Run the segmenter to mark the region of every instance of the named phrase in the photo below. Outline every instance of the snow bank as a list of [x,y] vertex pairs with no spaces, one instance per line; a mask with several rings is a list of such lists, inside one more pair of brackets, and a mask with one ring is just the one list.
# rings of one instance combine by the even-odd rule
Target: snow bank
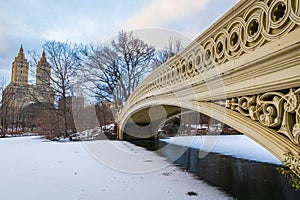
[[231,156],[259,162],[264,162],[273,164],[282,165],[281,161],[268,151],[264,148],[248,137],[244,135],[221,135],[217,136],[196,136],[178,137],[174,137],[167,139],[162,139],[162,141],[173,144],[185,146],[189,146],[193,148],[199,149],[205,152],[213,152]]
[[[172,200],[193,199],[231,199],[228,196],[217,189],[208,185],[197,179],[191,174],[184,172],[179,168],[168,164],[165,159],[156,155],[150,153],[144,149],[125,142],[110,141],[76,142],[50,142],[37,137],[24,137],[20,138],[8,138],[0,139],[0,156],[1,160],[0,171],[0,193],[1,199],[50,199],[86,199],[90,200],[97,199],[113,199],[117,200],[122,199],[168,199]],[[139,170],[139,173],[130,173],[127,168]],[[111,167],[115,162],[122,170]],[[188,196],[187,193],[193,194],[195,191],[199,196]],[[111,159],[111,163],[105,163]],[[158,166],[165,166],[162,168],[156,167]],[[134,165],[134,169],[129,167]]]

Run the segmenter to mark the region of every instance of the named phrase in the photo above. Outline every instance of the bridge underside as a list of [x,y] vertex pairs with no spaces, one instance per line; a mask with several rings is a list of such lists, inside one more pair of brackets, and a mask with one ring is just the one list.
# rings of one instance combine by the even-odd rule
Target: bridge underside
[[161,124],[165,122],[167,118],[168,119],[181,113],[186,111],[181,108],[177,106],[165,105],[155,105],[153,106],[144,108],[140,110],[131,116],[124,127],[123,132],[123,137],[122,139],[130,140],[131,139],[143,139],[156,138],[157,136],[158,129],[160,128]]
[[254,121],[248,117],[243,116],[239,113],[232,110],[228,109],[221,105],[210,102],[200,102],[195,101],[191,102],[180,102],[186,107],[178,107],[178,105],[164,105],[147,107],[134,114],[128,121],[122,131],[124,138],[119,139],[144,139],[155,138],[158,130],[162,124],[175,115],[187,113],[191,111],[202,113],[234,128],[252,139],[265,148],[281,160],[284,160],[284,155],[287,151],[287,149],[292,152],[300,152],[299,146],[295,144],[284,135],[279,133],[274,129],[269,128],[256,121]]

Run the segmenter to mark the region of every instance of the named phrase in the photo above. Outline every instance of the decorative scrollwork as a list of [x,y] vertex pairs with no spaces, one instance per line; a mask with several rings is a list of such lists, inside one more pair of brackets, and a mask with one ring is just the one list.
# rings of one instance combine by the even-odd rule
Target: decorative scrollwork
[[[299,10],[300,0],[264,0],[262,1],[258,1],[254,3],[247,9],[233,20],[225,29],[223,28],[214,33],[220,37],[216,37],[212,36],[201,43],[202,46],[206,49],[206,45],[208,41],[213,46],[209,46],[210,52],[217,52],[212,55],[212,59],[217,66],[230,60],[238,58],[242,54],[252,51],[265,44],[281,37],[287,34],[298,26],[300,25],[300,15]],[[220,53],[224,51],[226,56],[220,60]],[[223,43],[221,43],[217,40],[222,36]],[[222,45],[226,43],[229,45]]]
[[249,117],[253,120],[259,121],[263,125],[267,127],[276,129],[278,133],[280,133],[288,137],[293,143],[300,145],[300,89],[290,89],[289,93],[281,92],[270,92],[258,95],[243,97],[232,98],[227,100],[225,105],[227,109],[228,108],[238,112],[244,116]]
[[281,2],[277,4],[272,15],[272,17],[273,21],[277,21],[276,22],[283,18],[284,14],[285,16],[286,9],[286,5],[285,5]]
[[249,34],[251,36],[255,35],[258,31],[259,29],[259,23],[257,19],[255,19],[251,21],[249,25],[248,35]]
[[238,38],[239,39],[237,32],[233,32],[233,34],[231,36],[230,40],[230,44],[233,48],[238,42]]

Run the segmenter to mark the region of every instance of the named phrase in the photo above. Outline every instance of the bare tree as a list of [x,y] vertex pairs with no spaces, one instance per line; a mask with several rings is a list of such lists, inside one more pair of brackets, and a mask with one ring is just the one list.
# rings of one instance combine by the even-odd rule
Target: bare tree
[[168,41],[168,46],[161,50],[157,50],[155,55],[153,65],[152,63],[152,68],[154,69],[158,67],[164,63],[171,57],[172,57],[180,52],[183,48],[182,42],[180,38],[171,36]]
[[22,123],[23,119],[23,116],[22,111],[25,106],[26,100],[25,98],[21,99],[19,95],[23,93],[24,92],[24,88],[23,87],[15,88],[14,89],[12,85],[10,85],[3,91],[2,102],[1,115],[2,133],[3,137],[8,131],[12,134],[19,134],[25,127],[24,123]]
[[[83,45],[79,45],[74,43],[68,42],[52,41],[48,41],[43,44],[43,49],[46,55],[49,64],[50,70],[40,69],[45,71],[50,79],[51,85],[51,90],[53,90],[55,95],[55,102],[50,97],[48,104],[43,104],[49,106],[49,108],[56,109],[57,113],[61,118],[61,122],[63,125],[63,132],[65,137],[70,136],[68,132],[71,127],[70,126],[68,117],[71,106],[72,107],[70,98],[73,94],[73,88],[76,81],[77,71],[81,64],[83,60],[83,56],[85,51]],[[38,58],[35,52],[29,52],[35,65],[38,63]],[[48,86],[46,83],[44,86],[46,89]],[[35,102],[39,102],[38,98]],[[44,81],[42,79],[38,81]],[[44,84],[40,84],[40,86]],[[40,89],[43,90],[43,88]]]
[[90,83],[85,85],[98,99],[98,102],[112,102],[115,106],[117,108],[121,107],[136,87],[150,70],[150,66],[155,52],[154,48],[138,38],[134,36],[132,32],[127,33],[122,30],[119,34],[117,39],[113,41],[110,46],[97,46],[87,60],[81,74],[85,83]]
[[3,109],[3,103],[2,105],[3,101],[1,100],[3,100],[2,96],[6,86],[6,83],[3,78],[0,81],[0,96],[1,94],[0,99],[0,114],[1,112],[0,119],[1,124],[0,122],[1,135],[4,135],[4,126],[3,121],[5,113]]
[[74,84],[76,80],[77,73],[77,69],[80,67],[82,60],[81,56],[82,54],[81,46],[68,42],[49,41],[44,43],[43,48],[47,55],[48,61],[51,68],[51,77],[50,75],[52,86],[58,99],[59,99],[60,105],[59,107],[61,111],[62,119],[64,127],[64,132],[65,136],[68,136],[68,121],[67,117],[68,113],[68,96],[72,96],[72,91]]
[[105,125],[113,123],[114,120],[113,117],[112,111],[110,107],[110,104],[97,104],[96,106],[95,104],[95,109],[98,122],[100,124],[100,128],[101,127]]
[[[24,104],[23,105],[24,100],[18,98],[18,95],[23,92],[23,88],[22,87],[17,89],[15,88],[11,88],[12,86],[10,85],[5,88],[5,86],[4,82],[2,83],[1,84],[1,92],[2,96],[1,101],[1,127],[2,125],[1,131],[2,137],[6,137],[5,136],[8,131],[9,130],[13,135],[13,133],[17,133],[20,131],[21,119],[22,118],[21,114],[21,110]],[[17,105],[16,100],[17,99],[18,99],[18,103]]]
[[169,52],[165,49],[161,50],[157,50],[155,55],[154,60],[151,67],[152,67],[153,71],[155,69],[167,61],[169,57]]
[[169,36],[168,46],[169,44],[168,49],[168,51],[174,54],[178,54],[182,49],[183,48],[181,39],[180,38],[171,36],[170,38]]

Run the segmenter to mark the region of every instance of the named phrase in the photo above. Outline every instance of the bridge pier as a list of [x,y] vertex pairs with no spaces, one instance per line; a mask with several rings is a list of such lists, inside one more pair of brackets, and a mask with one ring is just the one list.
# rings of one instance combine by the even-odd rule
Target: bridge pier
[[156,125],[155,124],[157,123],[142,123],[138,124],[134,123],[127,123],[126,125],[123,129],[118,129],[118,137],[116,137],[120,140],[136,140],[155,139],[153,140],[158,139],[158,129]]

